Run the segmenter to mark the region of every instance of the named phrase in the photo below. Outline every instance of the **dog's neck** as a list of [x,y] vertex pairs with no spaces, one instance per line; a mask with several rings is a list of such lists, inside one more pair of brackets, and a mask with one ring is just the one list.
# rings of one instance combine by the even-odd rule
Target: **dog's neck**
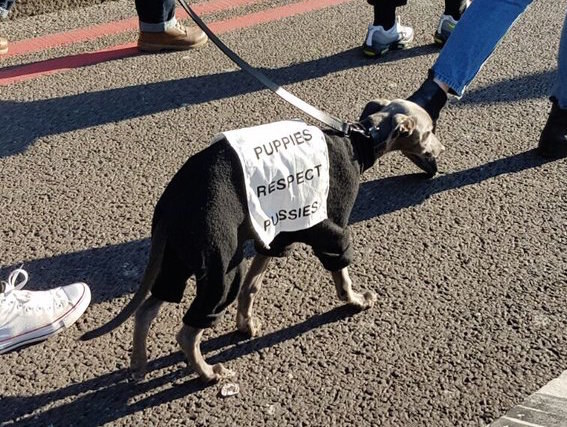
[[361,174],[373,166],[377,159],[384,155],[386,153],[387,141],[390,131],[381,127],[376,127],[371,130],[365,129],[360,123],[356,123],[350,137],[356,157],[360,165],[360,170]]

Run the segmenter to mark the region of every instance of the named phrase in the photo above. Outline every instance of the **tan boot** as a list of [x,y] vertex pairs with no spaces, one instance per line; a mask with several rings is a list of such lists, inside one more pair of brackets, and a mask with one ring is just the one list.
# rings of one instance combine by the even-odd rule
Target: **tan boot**
[[8,51],[8,40],[4,38],[0,37],[0,54],[6,54]]
[[175,26],[162,32],[140,32],[138,40],[138,47],[141,51],[150,52],[155,52],[165,50],[186,50],[198,47],[204,45],[208,39],[207,35],[200,29],[195,27],[188,28],[177,22]]

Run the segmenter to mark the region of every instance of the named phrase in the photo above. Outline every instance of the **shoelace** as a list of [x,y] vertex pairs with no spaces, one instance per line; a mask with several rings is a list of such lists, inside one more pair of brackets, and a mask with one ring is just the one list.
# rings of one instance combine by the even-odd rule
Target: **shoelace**
[[[28,281],[29,276],[26,270],[19,268],[11,272],[6,282],[2,282],[3,286],[3,293],[7,293],[13,290],[21,290],[25,286]],[[22,275],[23,279],[18,283],[18,276]]]
[[408,28],[401,25],[400,17],[396,16],[394,25],[390,31],[394,30],[396,33],[401,34],[403,39],[409,35],[409,30],[406,29]]
[[[2,293],[7,297],[10,295],[11,291],[20,290],[27,284],[29,276],[27,272],[23,268],[18,268],[10,273],[6,282],[2,281],[4,289]],[[27,291],[12,294],[13,298],[9,297],[9,301],[17,303],[20,308],[24,308],[28,311],[34,309],[33,307],[29,307],[28,304],[32,299],[33,292]],[[68,300],[60,288],[58,288],[51,291],[51,296],[53,304],[48,307],[61,307],[67,304]],[[37,305],[35,308],[42,310],[49,306]],[[19,280],[19,276],[23,277]]]
[[186,28],[181,22],[177,21],[176,22],[174,27],[180,31],[181,31],[185,34],[187,34],[187,30]]

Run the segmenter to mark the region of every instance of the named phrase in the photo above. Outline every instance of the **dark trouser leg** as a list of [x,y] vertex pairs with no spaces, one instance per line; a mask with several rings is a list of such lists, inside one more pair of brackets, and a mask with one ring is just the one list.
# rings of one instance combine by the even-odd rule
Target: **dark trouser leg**
[[165,31],[175,16],[175,0],[135,0],[135,5],[138,15],[140,23],[140,31],[157,32]]
[[392,28],[395,22],[396,8],[399,6],[405,5],[408,1],[392,0],[373,0],[369,1],[374,7],[374,17],[373,26],[382,26],[386,30]]
[[0,0],[0,18],[6,18],[8,14],[8,12],[14,4],[16,0]]
[[466,9],[467,0],[445,0],[445,7],[444,14],[452,16],[456,20],[458,21]]
[[555,85],[554,86],[551,99],[553,104],[545,126],[540,137],[539,146],[539,152],[544,156],[550,158],[558,158],[567,156],[567,14],[566,14],[563,26],[560,42],[558,57],[558,66]]
[[539,153],[543,156],[551,159],[567,157],[567,109],[561,109],[558,104],[557,99],[552,98],[552,107],[545,126],[541,133],[538,148]]

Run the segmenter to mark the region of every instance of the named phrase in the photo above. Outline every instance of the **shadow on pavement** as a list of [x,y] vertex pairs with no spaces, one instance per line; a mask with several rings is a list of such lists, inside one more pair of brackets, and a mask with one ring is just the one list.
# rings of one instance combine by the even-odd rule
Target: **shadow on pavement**
[[538,155],[535,149],[500,159],[472,168],[448,174],[440,174],[429,180],[423,178],[424,174],[415,174],[390,177],[368,182],[362,184],[350,219],[350,223],[355,223],[390,213],[412,206],[418,205],[433,195],[443,192],[476,184],[501,175],[519,172],[540,166],[551,161]]
[[[51,392],[31,396],[3,397],[0,409],[0,419],[11,419],[28,426],[67,425],[73,424],[83,426],[102,425],[143,410],[173,401],[204,390],[207,386],[201,383],[197,377],[186,368],[181,368],[162,376],[138,383],[128,381],[128,369],[121,369],[78,384],[73,384]],[[257,352],[295,338],[324,325],[340,321],[354,315],[358,310],[348,306],[339,306],[327,312],[315,315],[300,323],[255,339],[243,340],[238,333],[228,333],[204,342],[202,346],[203,353],[208,353],[223,348],[219,353],[208,359],[209,363],[225,362]],[[181,351],[149,362],[149,372],[177,365],[185,360]],[[137,398],[142,395],[164,386],[168,388],[139,399]],[[73,400],[54,407],[57,401],[70,398]],[[41,411],[40,415],[30,415],[36,411]]]
[[[244,72],[240,70],[223,73],[121,88],[29,102],[0,101],[0,108],[3,112],[3,130],[0,134],[0,157],[11,156],[22,152],[38,138],[90,127],[144,116],[183,107],[255,92],[266,88]],[[306,80],[319,78],[334,72],[396,61],[411,57],[436,53],[438,49],[431,44],[394,52],[378,60],[370,60],[362,56],[358,47],[323,58],[276,69],[260,69],[272,80],[284,86]],[[553,83],[555,71],[547,71],[501,82],[468,92],[465,101],[454,104],[461,108],[473,103],[509,102],[547,96]],[[82,59],[77,55],[76,61],[79,65]],[[35,63],[35,67],[41,67],[43,63]],[[44,68],[49,66],[49,61],[45,61]],[[14,67],[14,73],[18,73],[18,67]],[[96,53],[86,53],[83,55],[96,55]]]
[[[90,285],[92,292],[92,304],[108,301],[134,291],[138,288],[146,264],[149,251],[149,238],[135,241],[25,262],[24,267],[30,274],[29,289],[46,289],[82,280]],[[430,180],[424,179],[421,174],[388,177],[368,182],[362,183],[350,220],[351,224],[377,217],[409,207],[418,205],[435,194],[475,184],[504,174],[515,173],[537,167],[548,162],[532,150],[522,153],[490,162],[473,168],[438,176]],[[0,268],[0,278],[6,278],[11,270],[21,266],[21,263]],[[245,255],[248,259],[254,255],[253,245],[248,244],[245,249]]]
[[[243,71],[239,70],[216,74],[119,88],[97,92],[92,92],[57,98],[26,102],[0,101],[0,110],[2,110],[3,129],[0,135],[0,157],[12,156],[25,151],[38,138],[109,123],[112,123],[179,108],[237,96],[266,89],[266,88]],[[295,64],[277,69],[259,69],[271,79],[281,85],[287,85],[324,76],[328,74],[344,70],[376,65],[375,61],[363,57],[358,47],[334,55],[303,63]],[[421,46],[393,53],[385,59],[380,59],[380,63],[384,63],[436,52],[436,48],[429,46]],[[41,63],[35,63],[35,67],[41,67]],[[13,73],[17,73],[18,67],[14,67]],[[46,61],[45,68],[50,65]]]
[[550,95],[554,80],[557,74],[556,70],[540,72],[502,81],[492,85],[477,88],[473,90],[467,91],[464,97],[464,101],[452,104],[456,107],[464,107],[468,104],[479,104],[506,103],[518,101],[524,99],[533,99]]

